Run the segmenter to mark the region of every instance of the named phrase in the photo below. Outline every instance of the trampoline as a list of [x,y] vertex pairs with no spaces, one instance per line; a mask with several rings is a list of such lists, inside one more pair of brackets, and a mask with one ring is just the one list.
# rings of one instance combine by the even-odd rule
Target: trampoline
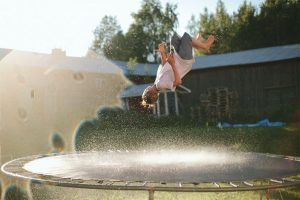
[[59,186],[96,189],[113,190],[142,190],[149,191],[149,199],[153,199],[153,191],[185,192],[222,192],[239,191],[266,190],[294,186],[300,184],[300,158],[288,156],[246,152],[238,152],[203,150],[197,151],[120,151],[98,152],[87,152],[63,154],[55,154],[31,156],[10,161],[3,165],[1,169],[5,174],[15,177],[35,181],[46,184]]

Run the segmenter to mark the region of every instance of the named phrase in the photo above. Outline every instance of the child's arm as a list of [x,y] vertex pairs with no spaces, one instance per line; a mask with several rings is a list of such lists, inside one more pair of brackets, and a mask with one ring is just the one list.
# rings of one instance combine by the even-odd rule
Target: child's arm
[[171,66],[173,70],[175,78],[175,81],[173,82],[173,86],[176,87],[182,83],[182,81],[180,77],[179,73],[175,64],[175,61],[172,54],[168,54],[168,56],[167,60]]
[[159,44],[159,49],[156,51],[160,52],[162,63],[163,66],[167,61],[165,51],[165,43],[163,42]]

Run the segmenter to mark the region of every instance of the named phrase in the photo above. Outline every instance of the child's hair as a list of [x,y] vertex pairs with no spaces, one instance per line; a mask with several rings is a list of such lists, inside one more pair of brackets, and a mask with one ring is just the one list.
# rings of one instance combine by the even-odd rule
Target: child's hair
[[154,105],[156,102],[158,98],[158,97],[159,96],[154,94],[149,91],[149,88],[146,88],[143,93],[142,98],[142,102],[141,104],[145,107],[150,107],[154,106]]
[[142,100],[142,105],[145,106],[149,104],[152,104],[152,99],[149,93],[145,93],[147,94],[143,94],[142,98],[143,102]]

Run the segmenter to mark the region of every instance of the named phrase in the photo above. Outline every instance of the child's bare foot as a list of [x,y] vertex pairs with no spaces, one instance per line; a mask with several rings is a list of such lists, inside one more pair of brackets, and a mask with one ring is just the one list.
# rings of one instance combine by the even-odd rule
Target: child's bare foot
[[211,46],[214,42],[215,41],[215,37],[212,35],[211,34],[205,42],[205,46],[204,50],[207,54],[208,53]]
[[198,33],[196,39],[200,41],[202,41],[203,37],[202,39],[202,34],[200,33]]

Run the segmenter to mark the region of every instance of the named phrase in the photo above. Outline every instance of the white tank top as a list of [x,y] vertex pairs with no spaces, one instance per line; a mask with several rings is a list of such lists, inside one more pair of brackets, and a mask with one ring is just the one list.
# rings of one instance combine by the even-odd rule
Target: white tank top
[[[157,71],[156,79],[154,83],[159,90],[169,89],[173,91],[175,90],[175,87],[173,85],[175,78],[174,73],[171,66],[167,61],[164,66],[160,65]],[[177,53],[175,50],[173,55],[175,61],[175,65],[177,68],[178,72],[180,76],[180,78],[182,78],[191,70],[192,66],[192,65],[195,61],[195,59],[185,60],[180,57]]]

